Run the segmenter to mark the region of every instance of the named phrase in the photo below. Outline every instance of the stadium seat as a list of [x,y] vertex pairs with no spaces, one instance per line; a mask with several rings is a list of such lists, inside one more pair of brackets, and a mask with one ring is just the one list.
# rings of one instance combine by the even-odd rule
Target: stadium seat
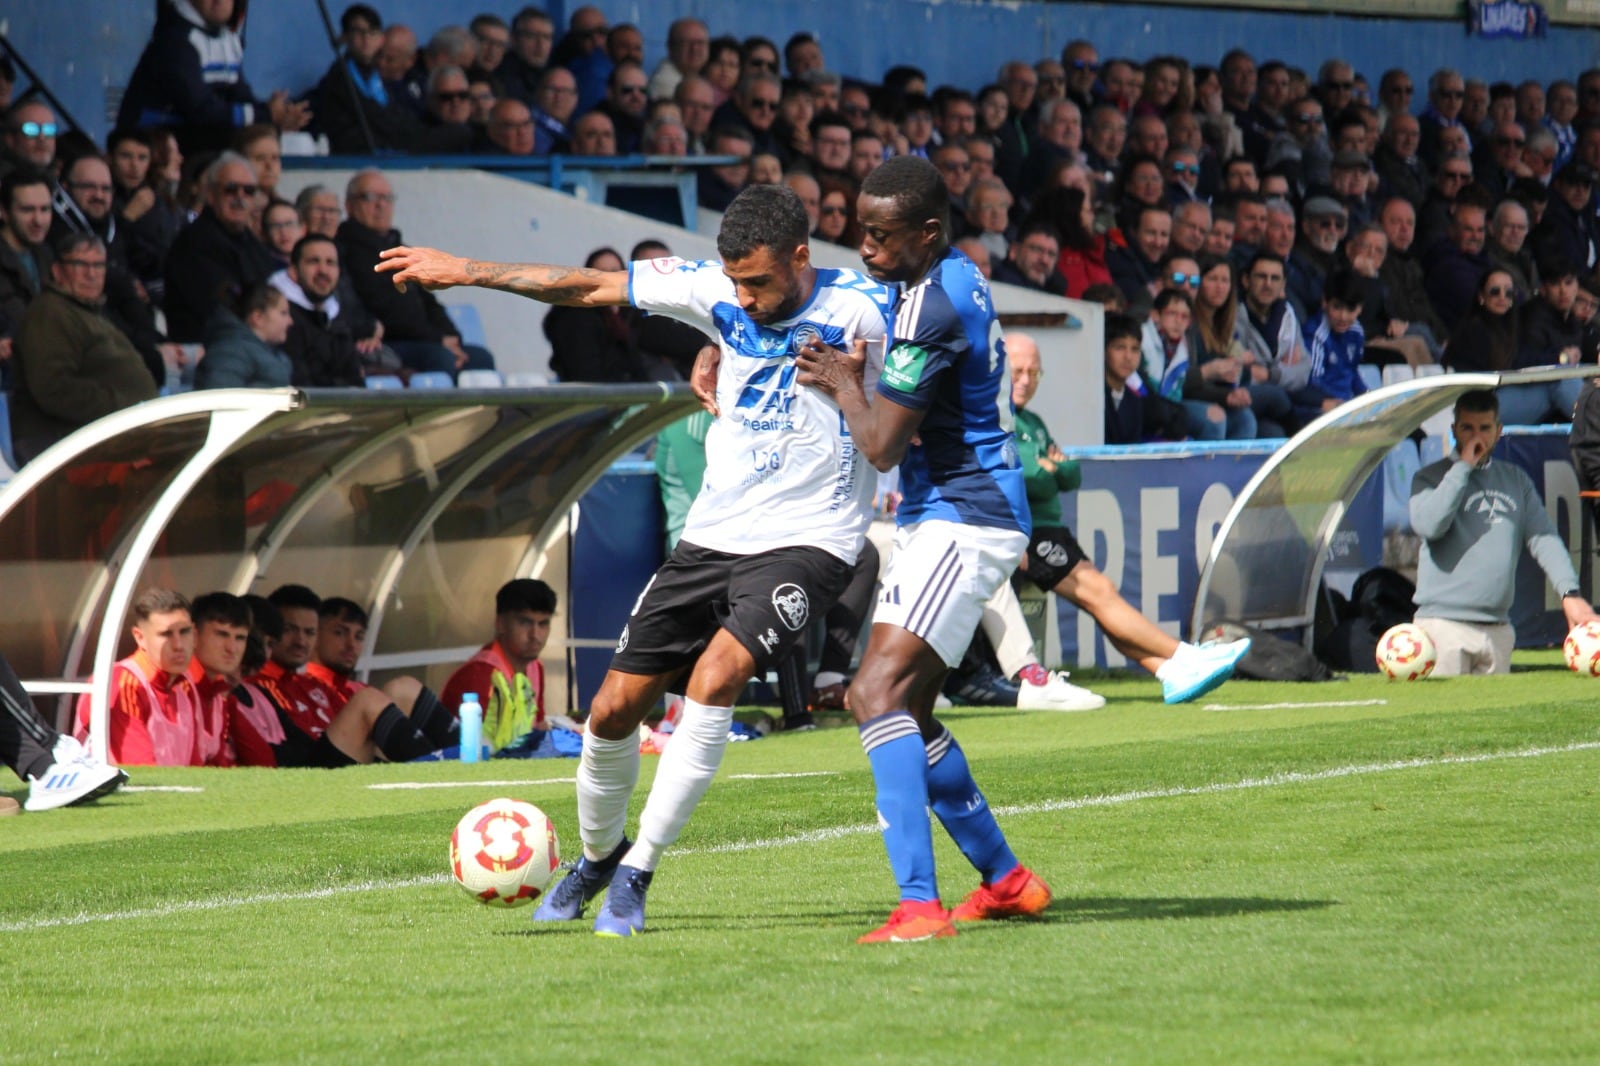
[[504,383],[502,376],[498,371],[491,369],[465,370],[460,372],[457,382],[457,386],[464,389],[471,388],[481,389],[498,388],[503,387]]
[[372,375],[365,378],[365,387],[369,389],[401,389],[406,386],[400,377],[392,375]]
[[1400,363],[1387,365],[1382,368],[1382,384],[1388,385],[1404,381],[1412,380],[1416,375],[1415,370],[1408,364]]
[[536,371],[524,371],[507,374],[505,380],[506,387],[519,388],[540,387],[550,384],[550,379],[547,374]]
[[449,389],[454,387],[454,383],[449,374],[438,371],[414,373],[409,380],[409,387],[413,389]]
[[1359,364],[1357,370],[1363,383],[1369,391],[1377,388],[1386,383],[1382,378],[1380,368],[1367,364]]
[[487,347],[487,340],[481,317],[477,308],[471,304],[443,304],[444,308],[461,336],[461,340],[464,345],[475,345]]

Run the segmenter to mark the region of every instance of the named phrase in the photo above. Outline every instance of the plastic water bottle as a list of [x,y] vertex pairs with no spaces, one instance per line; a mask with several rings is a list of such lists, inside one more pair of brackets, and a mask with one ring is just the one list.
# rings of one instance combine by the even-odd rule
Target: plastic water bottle
[[465,693],[459,708],[460,732],[459,757],[461,762],[478,763],[481,758],[483,713],[476,693]]

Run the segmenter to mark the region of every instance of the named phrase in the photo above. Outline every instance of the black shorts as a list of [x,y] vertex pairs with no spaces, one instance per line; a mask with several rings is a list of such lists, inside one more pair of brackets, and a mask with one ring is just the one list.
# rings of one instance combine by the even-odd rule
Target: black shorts
[[1090,560],[1070,531],[1064,527],[1043,526],[1034,529],[1026,552],[1027,564],[1026,578],[1042,590],[1049,592],[1080,563]]
[[852,567],[821,549],[806,546],[786,547],[752,555],[737,555],[710,550],[681,541],[645,588],[621,634],[610,668],[625,673],[654,676],[670,673],[693,664],[719,628],[726,629],[755,658],[758,677],[781,660],[803,634],[810,619],[829,610],[851,580]]
[[280,719],[286,740],[273,746],[278,768],[317,768],[336,769],[355,764],[355,760],[337,748],[325,733],[314,740],[296,726],[280,711]]

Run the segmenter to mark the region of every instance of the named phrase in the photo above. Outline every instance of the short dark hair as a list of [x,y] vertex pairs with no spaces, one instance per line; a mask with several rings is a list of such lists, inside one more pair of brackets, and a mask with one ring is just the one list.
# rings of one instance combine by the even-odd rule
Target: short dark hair
[[1187,292],[1177,289],[1164,289],[1153,298],[1152,310],[1159,312],[1163,311],[1175,303],[1180,302],[1186,307],[1192,309],[1192,302]]
[[369,23],[372,28],[383,29],[383,20],[378,11],[370,5],[363,3],[356,3],[348,6],[340,16],[340,28],[341,34],[349,34],[354,27],[356,20],[361,19]]
[[649,252],[648,258],[657,258],[671,255],[670,247],[661,240],[653,238],[647,238],[638,242],[630,251],[629,261],[637,261],[646,258]]
[[249,627],[252,623],[252,614],[249,604],[241,598],[225,591],[217,591],[204,594],[195,598],[190,605],[191,618],[197,627],[210,621],[237,627]]
[[784,45],[783,56],[786,67],[792,68],[792,59],[794,51],[803,45],[818,43],[815,35],[807,31],[800,31],[792,35]]
[[319,610],[322,599],[306,586],[298,584],[284,584],[275,589],[267,598],[272,604],[281,610],[285,608]]
[[495,605],[496,615],[525,610],[549,614],[555,613],[558,601],[557,593],[546,583],[538,579],[523,578],[509,581],[497,591]]
[[277,606],[264,596],[251,593],[241,597],[250,610],[252,629],[274,640],[282,638],[284,625],[282,616]]
[[1569,277],[1576,278],[1580,272],[1577,266],[1569,256],[1561,252],[1551,252],[1537,258],[1536,266],[1541,285],[1551,282],[1558,282]]
[[121,144],[131,141],[142,145],[148,149],[153,149],[152,138],[149,131],[141,128],[127,127],[119,127],[109,134],[106,143],[106,152],[109,157]]
[[54,250],[58,261],[65,259],[84,249],[91,248],[97,248],[105,250],[105,243],[101,238],[90,232],[81,233],[69,232],[58,240],[54,246]]
[[1249,262],[1246,273],[1251,273],[1256,265],[1264,261],[1278,264],[1282,268],[1286,269],[1285,259],[1271,251],[1263,250],[1256,253]]
[[317,610],[319,619],[331,619],[354,623],[364,627],[369,624],[368,613],[354,601],[340,597],[331,597],[321,601]]
[[932,218],[939,220],[947,237],[949,233],[948,209],[949,198],[938,169],[928,160],[913,155],[902,155],[886,160],[867,175],[862,186],[862,194],[892,201],[898,214],[903,218],[920,221]]
[[1329,273],[1324,283],[1323,292],[1324,302],[1337,303],[1349,309],[1358,309],[1363,306],[1366,296],[1366,285],[1363,279],[1347,265],[1341,264]]
[[0,207],[9,212],[12,206],[15,192],[21,188],[42,185],[49,191],[53,189],[53,183],[46,172],[30,167],[19,167],[0,177]]
[[132,606],[133,615],[136,623],[142,623],[155,614],[171,613],[179,610],[190,611],[190,603],[182,594],[172,589],[157,587],[145,588],[133,601]]
[[297,241],[292,247],[289,260],[292,265],[298,266],[301,261],[304,249],[312,243],[323,242],[334,246],[337,253],[338,247],[337,242],[323,234],[315,233],[308,233]]
[[233,304],[231,310],[242,321],[247,320],[250,314],[265,311],[276,305],[278,301],[286,299],[283,293],[265,280],[246,287]]
[[1454,406],[1454,412],[1457,417],[1463,413],[1494,413],[1498,421],[1499,410],[1498,397],[1493,389],[1467,391],[1458,398]]
[[810,230],[809,218],[797,194],[788,185],[751,185],[738,194],[724,214],[717,240],[718,251],[724,260],[743,260],[760,247],[766,247],[776,255],[785,255],[806,244]]
[[1108,349],[1113,341],[1119,339],[1132,339],[1138,342],[1143,337],[1140,325],[1132,316],[1118,312],[1109,312],[1104,315],[1103,344]]

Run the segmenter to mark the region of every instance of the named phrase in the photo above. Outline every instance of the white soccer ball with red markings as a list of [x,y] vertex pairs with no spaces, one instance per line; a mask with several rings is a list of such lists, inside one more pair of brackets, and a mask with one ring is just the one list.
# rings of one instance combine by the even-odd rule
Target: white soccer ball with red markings
[[1563,648],[1566,662],[1570,669],[1583,676],[1600,676],[1600,621],[1590,621],[1581,624],[1571,630],[1564,641]]
[[1389,628],[1378,641],[1376,649],[1376,662],[1379,670],[1391,679],[1411,681],[1426,678],[1436,666],[1438,657],[1434,643],[1424,630],[1413,623],[1402,623]]
[[501,797],[472,808],[455,827],[450,841],[450,861],[453,878],[461,888],[486,905],[515,908],[538,898],[553,879],[560,863],[557,833],[550,819],[536,805]]

